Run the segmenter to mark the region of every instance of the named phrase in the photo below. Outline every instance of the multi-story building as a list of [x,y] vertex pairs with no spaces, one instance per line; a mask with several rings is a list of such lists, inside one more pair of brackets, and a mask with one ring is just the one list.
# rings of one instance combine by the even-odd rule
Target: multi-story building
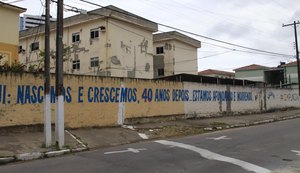
[[235,73],[224,71],[212,69],[209,69],[205,70],[198,72],[198,75],[205,76],[220,78],[225,78],[234,79],[235,77]]
[[[21,16],[19,21],[20,23],[19,27],[20,25],[19,31],[35,27],[41,25],[45,24],[45,15],[40,15],[42,16],[36,15],[34,15],[24,14],[22,18]],[[50,20],[51,22],[55,22],[56,20],[54,17],[53,19],[50,15]]]
[[154,66],[153,69],[155,78],[158,77],[165,76],[174,75],[182,73],[193,74],[197,74],[198,72],[197,49],[201,47],[201,42],[197,40],[180,33],[176,31],[171,31],[173,32],[169,32],[154,34],[153,38],[154,42],[154,53],[153,62]]
[[[158,25],[153,22],[135,15],[113,6],[109,6],[91,11],[86,14],[80,14],[64,19],[64,24],[63,43],[65,44],[64,59],[64,73],[109,76],[139,78],[153,78],[153,48],[153,33],[158,31]],[[24,53],[19,55],[19,61],[31,67],[35,66],[39,67],[43,67],[43,59],[41,56],[44,50],[44,25],[25,30],[20,32],[20,46]],[[51,64],[52,72],[54,72],[55,58],[55,53],[56,23],[51,23],[50,43],[51,51]]]
[[1,29],[0,36],[0,65],[8,64],[9,65],[18,60],[19,34],[19,14],[24,12],[27,10],[24,8],[18,7],[10,4],[4,3],[0,1],[0,20],[1,26],[0,31]]

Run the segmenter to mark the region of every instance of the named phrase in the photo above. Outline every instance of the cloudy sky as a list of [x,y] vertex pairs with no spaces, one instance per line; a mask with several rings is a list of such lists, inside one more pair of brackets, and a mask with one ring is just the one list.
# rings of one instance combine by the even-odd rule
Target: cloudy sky
[[[294,35],[293,27],[282,27],[282,24],[288,24],[294,21],[300,20],[300,3],[296,0],[89,0],[103,6],[110,5],[114,5],[125,10],[156,22],[174,27],[200,35],[219,40],[243,46],[261,50],[288,55],[284,56],[258,52],[222,43],[194,35],[190,35],[202,42],[202,47],[198,51],[198,67],[199,71],[207,69],[216,69],[220,70],[231,71],[236,68],[252,64],[258,64],[266,66],[277,66],[281,61],[290,62],[295,60]],[[27,14],[41,15],[44,11],[42,4],[45,0],[23,0],[12,4],[27,8]],[[76,7],[87,10],[100,8],[77,0],[64,0],[64,3]],[[51,3],[51,15],[56,17],[56,3]],[[170,31],[171,29],[164,27],[159,27],[159,31]],[[65,16],[75,15],[75,13],[66,12]],[[15,0],[7,0],[4,2],[12,2]]]

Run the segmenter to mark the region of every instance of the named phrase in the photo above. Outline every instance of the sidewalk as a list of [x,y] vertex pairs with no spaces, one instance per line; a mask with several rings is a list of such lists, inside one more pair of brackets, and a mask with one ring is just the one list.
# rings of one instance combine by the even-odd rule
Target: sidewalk
[[[65,149],[59,151],[54,145],[50,148],[45,148],[44,141],[43,126],[34,126],[18,127],[0,128],[0,164],[4,164],[9,162],[16,161],[29,160],[55,156],[67,153],[112,146],[127,144],[149,139],[156,139],[169,137],[190,135],[203,133],[210,131],[249,126],[268,123],[288,119],[300,118],[300,109],[289,109],[287,110],[269,113],[234,116],[217,117],[202,119],[195,119],[171,121],[156,123],[140,124],[136,125],[111,128],[84,128],[80,129],[66,130],[65,135]],[[54,140],[54,135],[52,139]]]

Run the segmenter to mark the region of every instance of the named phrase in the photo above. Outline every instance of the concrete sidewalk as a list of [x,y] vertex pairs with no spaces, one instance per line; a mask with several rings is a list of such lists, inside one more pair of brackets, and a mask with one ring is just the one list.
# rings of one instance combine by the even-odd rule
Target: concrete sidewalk
[[50,148],[45,148],[44,141],[43,126],[32,126],[16,127],[0,128],[0,164],[16,161],[29,160],[47,157],[51,157],[62,154],[90,149],[113,146],[131,143],[149,139],[156,139],[169,137],[191,135],[204,133],[208,131],[220,130],[224,129],[242,127],[267,123],[289,119],[300,118],[300,109],[289,109],[269,113],[245,115],[216,117],[203,119],[191,119],[185,120],[167,121],[156,123],[140,124],[131,126],[127,126],[110,128],[87,128],[66,130],[65,135],[65,150],[58,150],[54,145]]

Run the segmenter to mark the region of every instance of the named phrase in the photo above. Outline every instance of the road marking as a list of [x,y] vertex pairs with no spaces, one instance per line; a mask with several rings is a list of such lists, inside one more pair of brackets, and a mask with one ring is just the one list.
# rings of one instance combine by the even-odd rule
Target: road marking
[[157,140],[159,141],[154,141],[156,142],[164,145],[173,146],[189,150],[198,153],[203,157],[210,160],[214,160],[221,161],[233,164],[241,167],[245,169],[245,170],[252,171],[258,173],[270,173],[271,171],[267,169],[244,161],[233,158],[232,158],[215,153],[205,149],[198,148],[194,146],[181,143],[164,140]]
[[70,132],[67,130],[64,131],[67,133],[80,144],[85,148],[87,148],[87,146],[75,136]]
[[148,150],[144,148],[139,149],[129,148],[127,150],[115,151],[107,152],[103,153],[106,155],[111,154],[126,153],[129,152],[135,153],[139,153],[141,151]]
[[219,140],[229,140],[233,138],[227,138],[227,136],[219,136],[221,137],[211,138],[212,137],[206,139]]
[[295,150],[291,150],[291,152],[298,153],[296,155],[300,156],[300,151]]
[[149,139],[149,138],[146,134],[140,133],[137,134],[143,139]]

